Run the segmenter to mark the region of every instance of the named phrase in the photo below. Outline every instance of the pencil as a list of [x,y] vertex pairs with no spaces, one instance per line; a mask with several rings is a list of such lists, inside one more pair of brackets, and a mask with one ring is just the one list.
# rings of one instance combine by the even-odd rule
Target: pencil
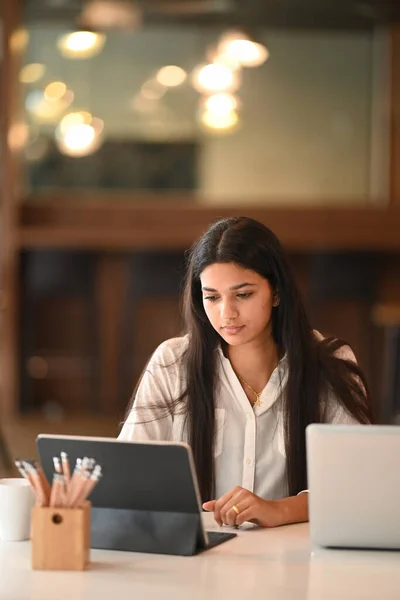
[[65,503],[64,484],[65,480],[63,475],[58,475],[60,474],[55,473],[53,479],[52,488],[51,486],[50,507],[65,507]]
[[75,509],[78,505],[80,499],[84,493],[86,483],[90,480],[90,473],[87,471],[82,471],[76,481],[76,484],[73,491],[73,495],[68,498],[68,506]]
[[96,465],[91,475],[85,482],[83,486],[79,496],[76,497],[75,501],[74,506],[81,506],[86,499],[90,494],[95,486],[101,478],[101,465]]
[[62,470],[60,459],[57,457],[53,457],[53,463],[55,472],[59,474],[62,474],[63,471]]
[[46,477],[42,467],[39,461],[35,461],[34,460],[33,465],[37,472],[45,497],[45,505],[48,505],[50,497],[51,489],[51,487]]
[[43,488],[41,480],[37,471],[35,467],[27,461],[24,461],[24,466],[28,474],[29,479],[32,480],[33,484],[34,492],[36,489],[37,503],[38,504],[44,507],[47,503],[46,493]]
[[79,479],[82,468],[83,461],[79,458],[77,458],[75,467],[71,478],[67,488],[67,496],[66,501],[68,507],[72,499],[75,495],[75,489]]
[[66,452],[61,452],[61,459],[63,471],[65,478],[65,482],[68,487],[71,478],[70,467],[68,456]]

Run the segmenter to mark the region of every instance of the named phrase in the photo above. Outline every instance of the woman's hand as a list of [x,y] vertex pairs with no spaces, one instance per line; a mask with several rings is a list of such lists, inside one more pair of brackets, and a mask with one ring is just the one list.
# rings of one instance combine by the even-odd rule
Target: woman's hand
[[223,525],[238,526],[247,521],[254,523],[262,527],[275,527],[285,523],[283,506],[281,501],[266,501],[244,488],[237,486],[225,494],[217,500],[210,501],[203,504],[203,509],[214,513],[214,517],[219,526]]

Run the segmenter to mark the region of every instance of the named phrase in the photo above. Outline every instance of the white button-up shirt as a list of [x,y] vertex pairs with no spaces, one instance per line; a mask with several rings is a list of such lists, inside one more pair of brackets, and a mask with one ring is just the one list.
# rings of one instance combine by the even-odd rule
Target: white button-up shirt
[[[219,383],[216,396],[215,442],[216,494],[217,498],[234,487],[241,486],[266,499],[275,500],[288,495],[283,420],[283,398],[288,375],[287,358],[283,357],[273,372],[260,397],[260,406],[251,405],[228,359],[219,347],[217,368]],[[179,407],[174,414],[159,409],[177,399],[186,388],[180,357],[187,346],[187,336],[168,340],[159,346],[151,358],[138,388],[134,405],[119,435],[119,440],[134,441],[165,440],[186,442],[188,438],[184,414],[179,414]],[[335,398],[328,399],[328,423],[356,423],[355,419],[347,413]],[[346,358],[353,357],[351,350],[347,349]]]

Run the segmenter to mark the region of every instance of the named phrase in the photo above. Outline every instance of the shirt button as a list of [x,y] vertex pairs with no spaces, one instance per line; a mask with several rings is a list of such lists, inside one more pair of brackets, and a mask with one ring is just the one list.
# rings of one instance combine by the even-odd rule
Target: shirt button
[[251,466],[253,464],[253,460],[249,458],[247,458],[246,461],[246,465]]

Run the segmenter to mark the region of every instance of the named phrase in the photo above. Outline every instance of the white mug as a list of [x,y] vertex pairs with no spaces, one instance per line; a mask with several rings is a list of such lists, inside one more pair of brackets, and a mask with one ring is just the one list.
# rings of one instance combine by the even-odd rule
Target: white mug
[[35,495],[28,481],[22,478],[6,478],[0,480],[0,539],[7,541],[20,541],[29,539],[30,535],[30,526],[31,512],[32,508],[35,503]]

